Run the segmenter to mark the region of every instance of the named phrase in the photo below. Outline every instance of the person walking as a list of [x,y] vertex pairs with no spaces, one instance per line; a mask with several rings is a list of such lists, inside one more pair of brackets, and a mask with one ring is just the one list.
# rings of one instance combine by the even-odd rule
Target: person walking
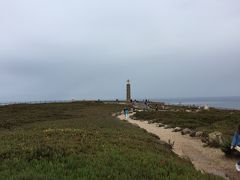
[[129,111],[127,107],[125,107],[124,110],[125,119],[128,119]]
[[149,109],[148,108],[148,100],[146,99],[144,103],[145,107],[145,110]]
[[[234,149],[240,152],[240,123],[238,126],[238,129],[235,133],[233,137],[231,145],[231,149]],[[236,162],[236,169],[239,173],[240,171],[240,160],[237,164]]]

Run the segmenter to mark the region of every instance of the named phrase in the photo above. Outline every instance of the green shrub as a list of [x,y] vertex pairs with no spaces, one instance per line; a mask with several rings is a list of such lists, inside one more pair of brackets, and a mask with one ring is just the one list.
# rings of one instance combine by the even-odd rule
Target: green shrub
[[231,156],[233,152],[233,150],[231,148],[231,141],[229,140],[224,140],[223,144],[221,145],[221,149],[225,154],[227,156]]

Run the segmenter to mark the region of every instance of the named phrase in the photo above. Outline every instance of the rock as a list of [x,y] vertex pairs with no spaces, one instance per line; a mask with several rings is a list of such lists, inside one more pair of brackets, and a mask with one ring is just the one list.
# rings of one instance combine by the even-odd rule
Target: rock
[[172,127],[168,125],[167,125],[166,126],[165,124],[164,129],[168,129]]
[[203,136],[203,132],[201,131],[197,131],[195,135],[197,137],[202,137]]
[[190,133],[190,137],[196,137],[196,131],[191,131]]
[[201,141],[204,143],[208,143],[208,137],[201,137]]
[[159,127],[159,123],[155,123],[156,127]]
[[182,130],[182,128],[178,127],[177,127],[173,129],[173,132],[178,132]]
[[209,134],[208,135],[208,144],[210,145],[217,146],[221,144],[223,144],[223,136],[221,132],[216,131],[214,132],[213,132]]
[[166,126],[164,124],[160,123],[159,122],[158,127],[161,127]]
[[138,119],[134,116],[130,119],[135,120],[136,120]]
[[151,120],[147,122],[149,123],[147,124],[151,124],[155,121]]
[[182,130],[181,133],[183,135],[190,134],[191,132],[192,131],[188,128],[186,128]]

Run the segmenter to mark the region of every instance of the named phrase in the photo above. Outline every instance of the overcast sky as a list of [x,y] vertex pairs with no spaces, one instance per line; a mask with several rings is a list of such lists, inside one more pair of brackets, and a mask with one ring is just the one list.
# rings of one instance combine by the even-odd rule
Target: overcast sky
[[47,100],[64,99],[121,99],[125,98],[125,84],[128,77],[132,82],[133,98],[199,97],[214,96],[240,96],[240,0],[83,0],[0,0],[0,102],[11,101]]

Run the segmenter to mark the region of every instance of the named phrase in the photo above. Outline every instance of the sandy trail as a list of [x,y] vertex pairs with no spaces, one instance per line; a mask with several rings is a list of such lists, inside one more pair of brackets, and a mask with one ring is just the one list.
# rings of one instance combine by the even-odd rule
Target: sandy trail
[[[203,147],[204,144],[197,138],[193,138],[188,135],[183,135],[179,132],[172,132],[173,129],[165,129],[162,127],[157,127],[156,124],[148,124],[147,121],[133,120],[129,118],[128,122],[135,124],[144,129],[158,136],[162,141],[167,142],[170,140],[171,142],[175,142],[174,146],[173,151],[181,157],[187,158],[192,162],[196,169],[200,171],[217,175],[225,178],[226,179],[240,179],[240,175],[235,169],[236,160],[226,158],[224,154],[220,149],[207,147]],[[124,120],[124,115],[120,115],[118,119]]]

